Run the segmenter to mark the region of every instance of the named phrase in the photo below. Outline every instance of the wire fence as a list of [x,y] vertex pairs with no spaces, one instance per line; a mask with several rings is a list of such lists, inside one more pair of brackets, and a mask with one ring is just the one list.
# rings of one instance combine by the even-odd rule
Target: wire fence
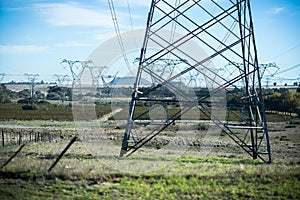
[[68,135],[61,130],[51,129],[51,130],[44,128],[46,129],[40,128],[0,128],[0,133],[1,147],[5,147],[22,145],[24,144],[38,142],[58,142],[64,140],[67,136]]

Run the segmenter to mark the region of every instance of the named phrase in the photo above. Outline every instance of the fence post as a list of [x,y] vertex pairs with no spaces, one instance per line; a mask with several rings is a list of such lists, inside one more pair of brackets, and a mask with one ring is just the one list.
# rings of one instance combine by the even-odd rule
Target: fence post
[[19,141],[18,142],[20,146],[22,143],[22,135],[20,131],[19,133]]
[[7,130],[5,133],[6,143],[9,143],[8,132]]
[[3,128],[2,130],[2,134],[1,132],[2,136],[2,147],[6,146],[5,145],[4,132]]
[[14,135],[14,140],[16,146],[18,143],[18,132],[15,132]]
[[51,136],[50,132],[51,131],[47,132],[48,139],[48,143],[49,142],[53,141],[51,140]]
[[5,163],[1,165],[0,169],[1,169],[7,165],[16,155],[20,152],[25,145],[23,145],[25,144],[21,145],[19,149],[8,159]]
[[53,164],[52,164],[48,170],[48,172],[52,172],[51,171],[59,161],[65,153],[77,139],[77,136],[74,136],[70,142],[68,144],[57,158]]

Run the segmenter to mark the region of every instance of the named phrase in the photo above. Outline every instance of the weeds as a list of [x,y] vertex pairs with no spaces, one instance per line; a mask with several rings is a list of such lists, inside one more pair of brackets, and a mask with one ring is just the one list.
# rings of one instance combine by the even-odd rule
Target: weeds
[[[137,172],[132,164],[128,170],[120,171],[113,170],[113,166],[109,166],[109,161],[114,157],[85,154],[79,143],[75,143],[59,164],[51,173],[47,173],[47,169],[51,164],[61,148],[66,145],[57,143],[56,145],[44,144],[42,148],[38,143],[24,149],[23,156],[19,156],[0,172],[0,196],[6,199],[117,199],[239,199],[298,199],[300,195],[300,167],[297,163],[280,160],[271,164],[265,164],[260,161],[240,158],[212,157],[201,158],[197,157],[183,157],[179,158],[165,157],[131,157],[126,160],[118,160],[118,164],[125,162],[156,163],[162,162],[167,163],[168,168],[161,168],[157,165],[157,171],[147,172]],[[51,158],[44,159],[44,155],[52,155]],[[34,156],[31,152],[37,152]],[[25,155],[31,156],[27,159]]]

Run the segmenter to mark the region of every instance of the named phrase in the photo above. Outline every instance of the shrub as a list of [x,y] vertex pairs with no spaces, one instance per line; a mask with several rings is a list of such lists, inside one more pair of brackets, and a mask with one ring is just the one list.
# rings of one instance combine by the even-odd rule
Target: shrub
[[17,101],[17,103],[22,104],[29,104],[30,102],[30,100],[28,99],[21,99]]
[[40,104],[51,104],[51,103],[45,100],[41,100],[36,103]]
[[209,125],[203,123],[199,123],[198,126],[198,130],[200,130],[205,131],[203,130],[208,130],[209,126]]
[[23,111],[24,110],[38,110],[39,108],[37,105],[33,104],[29,104],[27,105],[28,104],[22,106]]
[[47,100],[61,100],[61,98],[59,94],[53,93],[48,93],[46,97]]
[[4,99],[3,103],[6,104],[7,103],[11,103],[11,100],[9,99]]

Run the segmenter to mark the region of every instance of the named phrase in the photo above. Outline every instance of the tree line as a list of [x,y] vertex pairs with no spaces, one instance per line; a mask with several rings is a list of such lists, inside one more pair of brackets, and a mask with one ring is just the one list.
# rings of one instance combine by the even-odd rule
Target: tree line
[[[17,99],[17,103],[28,104],[32,104],[36,103],[40,101],[51,100],[57,100],[63,103],[66,101],[72,101],[72,90],[71,88],[55,86],[50,86],[45,94],[40,91],[35,91],[33,97],[31,97],[31,90],[27,89],[17,92],[10,90],[2,83],[0,86],[0,103],[11,103],[12,99]],[[265,107],[267,111],[275,113],[282,113],[288,115],[297,114],[300,119],[300,87],[298,87],[297,90],[281,89],[266,89],[263,91],[264,97]],[[240,103],[241,99],[239,96],[239,91],[232,91],[227,93],[227,104],[236,104]],[[197,93],[201,93],[203,96],[203,90]],[[230,95],[230,93],[235,93],[235,95]]]

